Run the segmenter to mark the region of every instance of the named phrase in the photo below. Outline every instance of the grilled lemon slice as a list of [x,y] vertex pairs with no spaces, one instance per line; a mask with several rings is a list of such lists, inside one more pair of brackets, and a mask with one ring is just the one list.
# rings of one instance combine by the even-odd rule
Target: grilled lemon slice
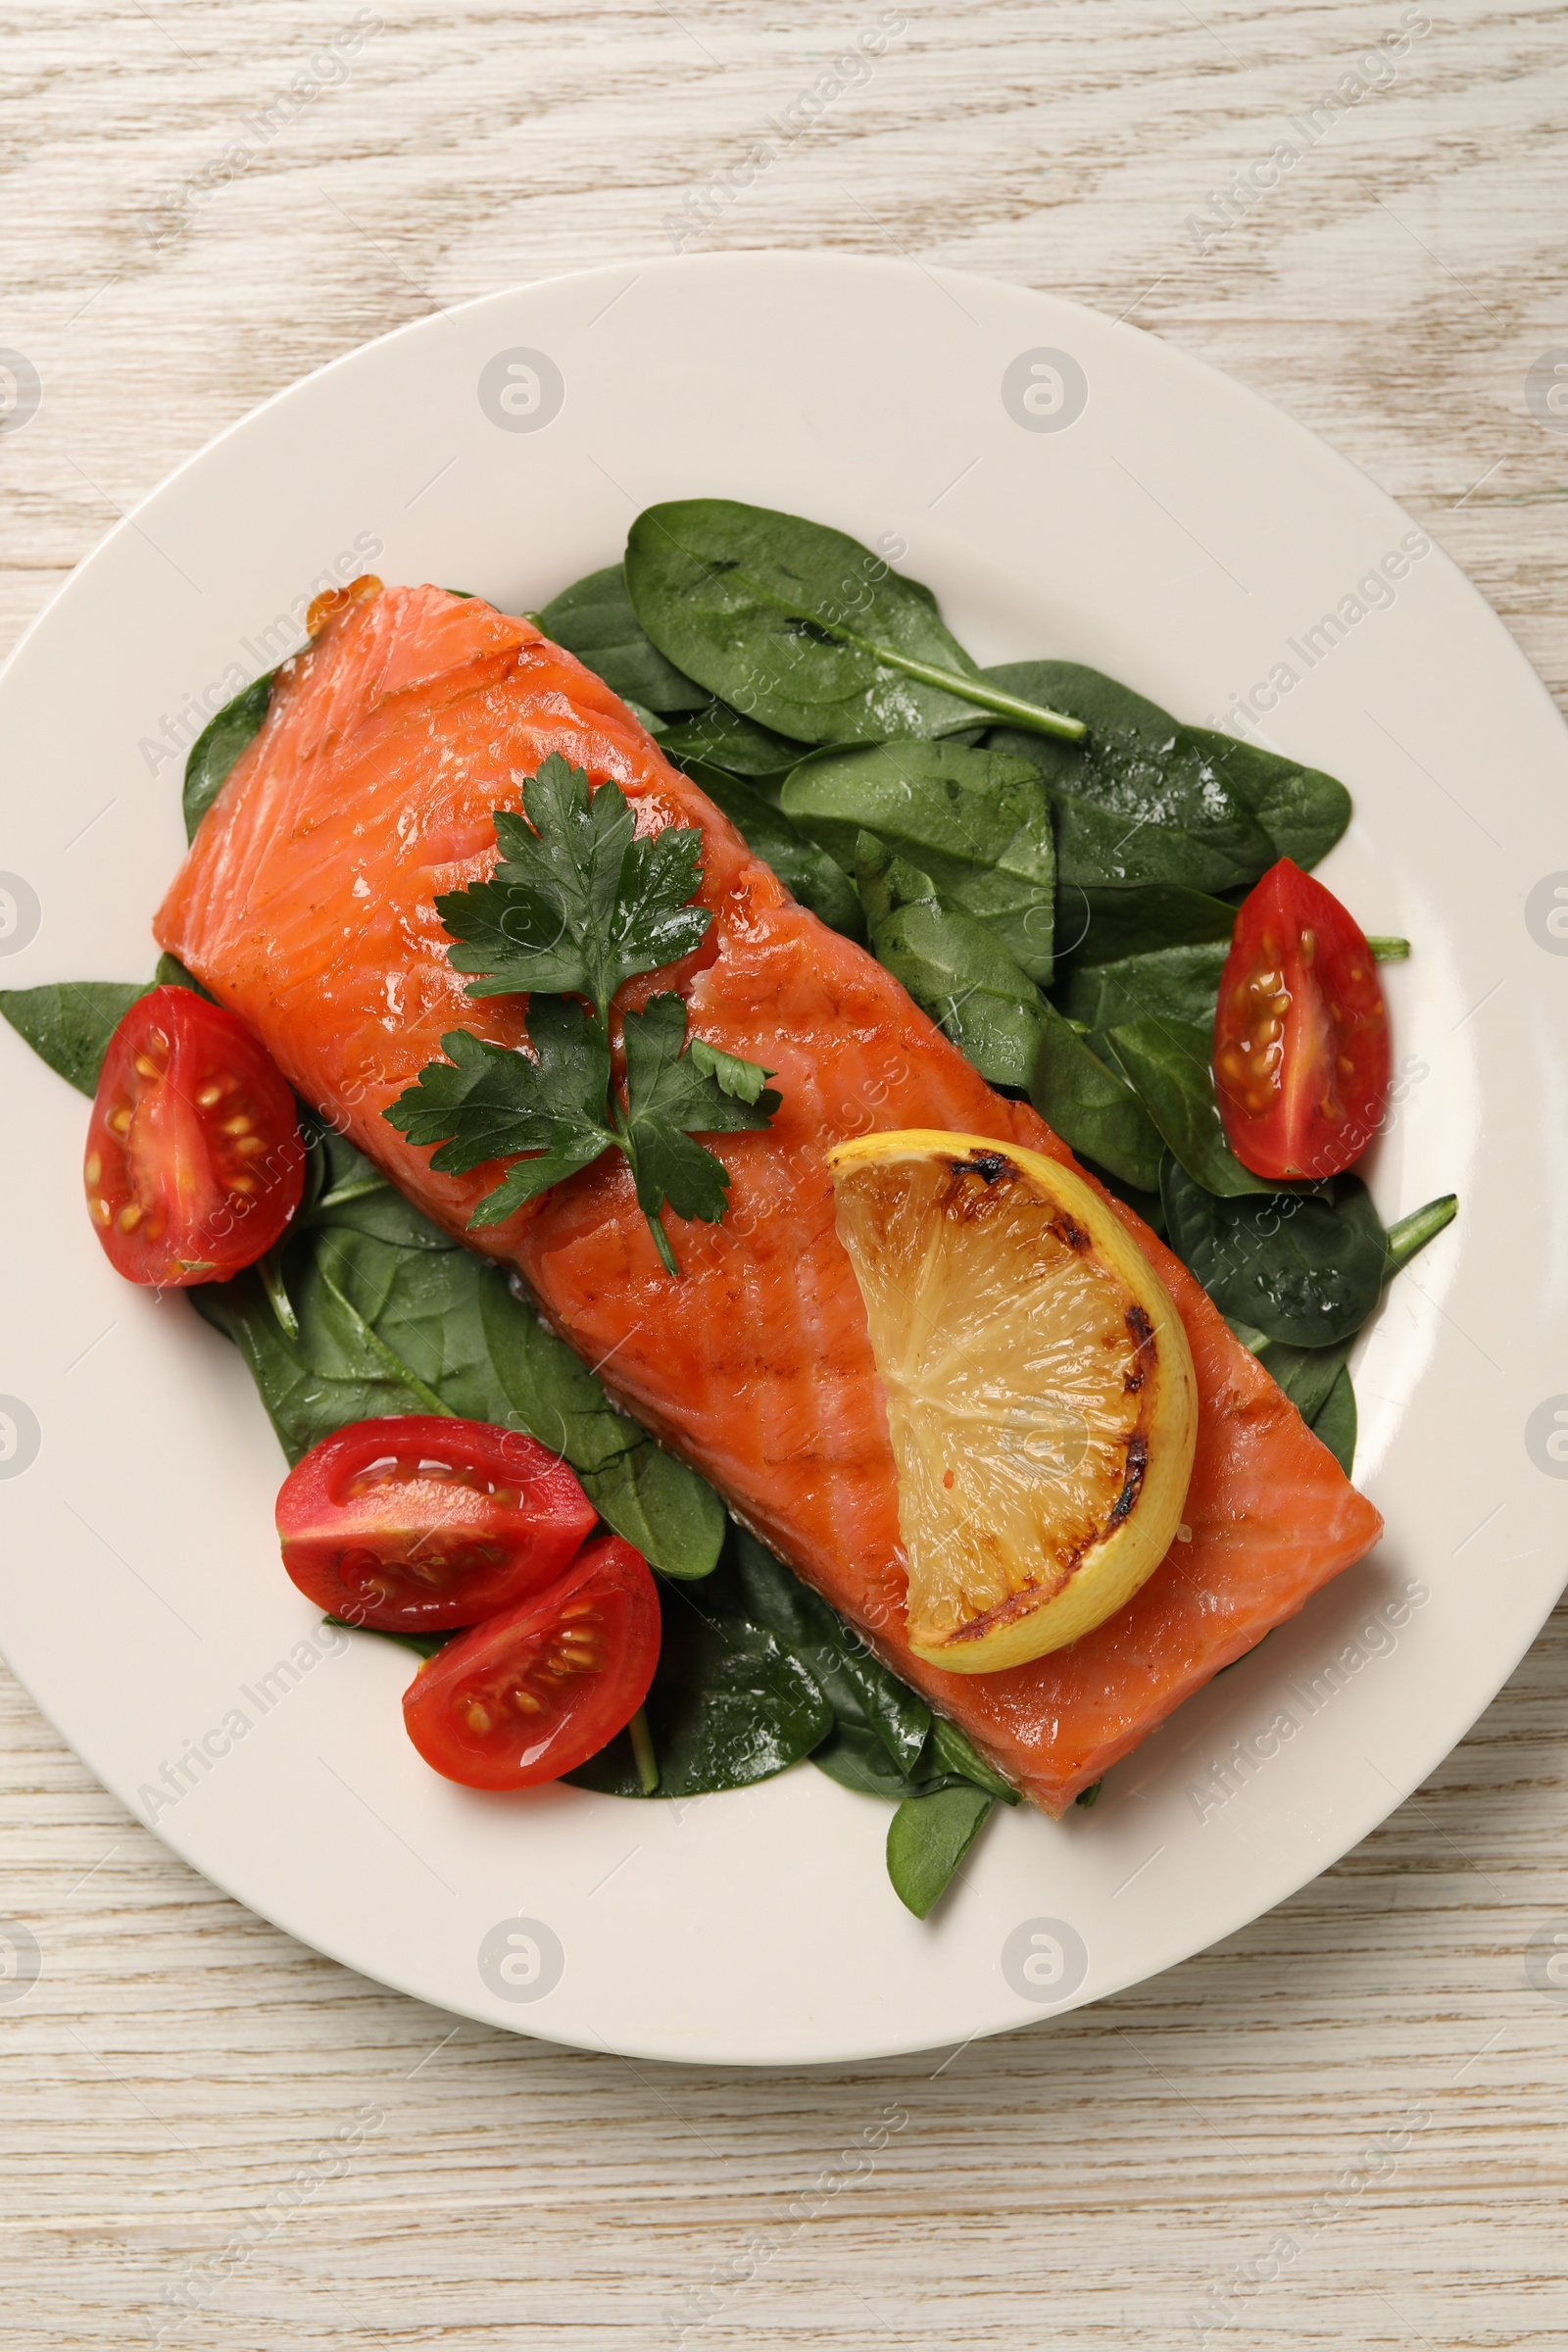
[[1164,1287],[1114,1213],[1081,1176],[1039,1153],[969,1135],[910,1130],[868,1136],[836,1148],[829,1161],[837,1199],[837,1229],[859,1280],[877,1370],[885,1387],[908,1576],[907,1640],[918,1657],[954,1671],[985,1674],[1022,1664],[1075,1641],[1123,1606],[1164,1557],[1180,1523],[1197,1439],[1196,1384],[1186,1334]]

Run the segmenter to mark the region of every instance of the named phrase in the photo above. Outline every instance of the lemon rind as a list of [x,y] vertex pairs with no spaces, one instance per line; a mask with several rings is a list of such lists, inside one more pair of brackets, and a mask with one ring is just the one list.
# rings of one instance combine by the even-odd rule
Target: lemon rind
[[1189,1487],[1197,1440],[1197,1382],[1184,1325],[1156,1270],[1105,1200],[1077,1170],[1039,1152],[985,1136],[937,1130],[906,1130],[868,1134],[839,1145],[827,1156],[833,1179],[859,1166],[937,1158],[968,1161],[975,1153],[994,1154],[1010,1163],[1082,1223],[1096,1250],[1149,1315],[1153,1330],[1155,1366],[1142,1425],[1147,1442],[1146,1470],[1135,1501],[1119,1527],[1084,1551],[1064,1585],[1047,1600],[1031,1606],[1028,1592],[1013,1595],[971,1624],[934,1641],[922,1641],[911,1626],[906,1636],[912,1653],[934,1667],[964,1674],[993,1674],[1031,1662],[1076,1642],[1123,1608],[1163,1561],[1176,1538]]

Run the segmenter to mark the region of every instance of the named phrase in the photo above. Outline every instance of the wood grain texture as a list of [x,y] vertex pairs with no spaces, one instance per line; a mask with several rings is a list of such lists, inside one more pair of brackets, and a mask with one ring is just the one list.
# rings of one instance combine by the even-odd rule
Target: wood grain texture
[[[1568,2006],[1529,1988],[1522,1952],[1542,1921],[1568,1913],[1568,1618],[1560,1612],[1503,1695],[1435,1778],[1363,1846],[1274,1915],[1161,1980],[1056,2024],[941,2057],[766,2076],[668,2069],[556,2051],[428,2012],[304,1951],[195,1878],[100,1790],[12,1684],[0,1684],[0,1909],[29,1921],[43,1948],[40,1982],[0,2015],[6,2142],[7,2340],[36,2352],[162,2340],[205,2347],[514,2346],[1035,2347],[1108,2352],[1177,2344],[1556,2347],[1565,2328],[1563,2057]],[[1550,686],[1568,695],[1564,530],[1568,445],[1525,407],[1530,363],[1568,334],[1568,23],[1560,6],[1471,0],[1413,38],[1392,83],[1344,112],[1281,184],[1201,252],[1190,221],[1409,10],[1342,0],[1066,0],[905,4],[885,60],[704,231],[707,243],[893,250],[1050,287],[1122,316],[1228,370],[1323,434],[1413,511],[1490,598]],[[300,373],[431,308],[568,268],[671,249],[665,222],[881,12],[722,0],[678,18],[659,0],[452,0],[440,9],[387,0],[351,72],[203,200],[176,201],[355,12],[344,0],[53,0],[3,6],[4,326],[43,378],[39,416],[0,441],[0,644],[8,646],[111,520],[214,433]],[[380,2117],[339,2170],[326,2154],[360,2111]],[[845,2154],[892,2109],[887,2142],[861,2170]]]

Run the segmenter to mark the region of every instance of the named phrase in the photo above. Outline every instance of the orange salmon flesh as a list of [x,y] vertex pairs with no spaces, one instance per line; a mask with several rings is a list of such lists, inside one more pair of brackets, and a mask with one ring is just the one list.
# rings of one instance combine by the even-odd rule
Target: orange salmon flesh
[[[1184,1267],[1125,1204],[1112,1203],[1169,1290],[1192,1344],[1200,1419],[1182,1540],[1117,1615],[1061,1652],[989,1677],[952,1676],[907,1649],[895,1469],[860,1294],[835,1227],[827,1150],[868,1130],[943,1128],[1072,1157],[1032,1109],[996,1094],[871,956],[804,909],[602,682],[527,622],[430,587],[389,589],[338,612],[276,678],[267,717],[207,815],[156,920],[157,939],[261,1037],[287,1077],[440,1226],[520,1272],[550,1321],[638,1420],[716,1486],[741,1517],[1040,1806],[1054,1814],[1375,1543],[1383,1524]],[[433,899],[488,876],[498,858],[492,815],[552,752],[626,792],[641,834],[684,824],[703,834],[702,901],[715,916],[701,949],[670,970],[626,985],[616,1014],[673,985],[686,1001],[692,1033],[771,1069],[783,1102],[768,1132],[705,1139],[730,1171],[729,1210],[718,1225],[666,1218],[682,1278],[663,1273],[618,1152],[474,1238],[466,1221],[502,1167],[443,1177],[380,1116],[460,1026],[511,1047],[525,1036],[525,999],[466,1000]]]

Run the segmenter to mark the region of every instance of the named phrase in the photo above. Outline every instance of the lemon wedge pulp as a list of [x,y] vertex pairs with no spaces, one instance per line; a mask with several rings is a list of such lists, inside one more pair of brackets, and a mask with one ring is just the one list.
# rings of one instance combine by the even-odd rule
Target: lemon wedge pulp
[[874,1359],[885,1390],[908,1579],[907,1641],[918,1657],[951,1670],[981,1674],[1020,1665],[1075,1641],[1123,1606],[1164,1557],[1180,1524],[1197,1440],[1196,1383],[1185,1330],[1157,1274],[1107,1204],[1081,1176],[1043,1154],[971,1135],[906,1130],[858,1138],[830,1152],[839,1235],[852,1260],[865,1305]]

